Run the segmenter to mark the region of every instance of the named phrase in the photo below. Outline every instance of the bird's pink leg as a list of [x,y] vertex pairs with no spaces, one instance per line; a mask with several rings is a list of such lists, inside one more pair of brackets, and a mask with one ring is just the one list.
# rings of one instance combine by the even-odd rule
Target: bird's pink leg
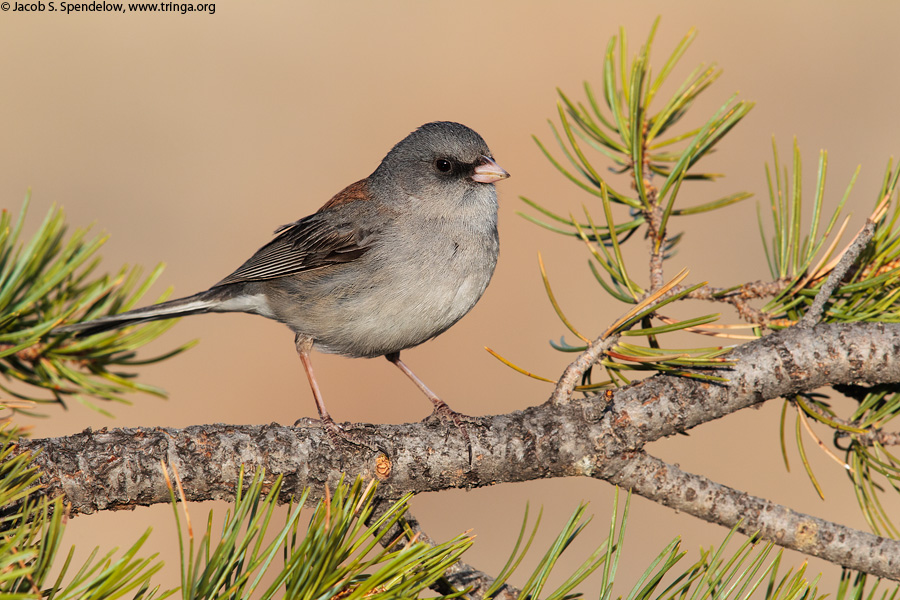
[[[354,439],[352,435],[345,431],[338,425],[334,421],[328,412],[312,368],[310,353],[313,343],[312,339],[298,335],[295,340],[297,351],[306,373],[321,421],[333,445],[338,446],[344,441],[357,445],[368,446],[366,444]],[[296,427],[300,420],[294,423]]]
[[434,414],[442,420],[452,422],[458,427],[466,441],[470,441],[469,435],[463,423],[464,419],[472,420],[471,419],[451,409],[448,404],[441,399],[432,391],[425,384],[400,358],[400,352],[384,355],[388,360],[395,365],[414,382],[417,387],[423,392],[434,405]]

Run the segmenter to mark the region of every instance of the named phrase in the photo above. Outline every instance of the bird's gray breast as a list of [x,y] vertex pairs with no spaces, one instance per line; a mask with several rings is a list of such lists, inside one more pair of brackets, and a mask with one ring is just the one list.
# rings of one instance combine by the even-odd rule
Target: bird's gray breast
[[443,332],[465,315],[482,296],[492,276],[499,252],[495,195],[490,202],[472,204],[450,214],[406,214],[395,218],[402,220],[384,224],[363,255],[353,261],[299,277],[272,281],[284,301],[278,303],[276,319],[285,323],[297,333],[311,338],[319,351],[355,357],[373,357],[400,351],[428,340]]
[[[395,240],[383,240],[366,256],[372,265],[372,277],[377,280],[381,293],[358,299],[350,311],[365,324],[366,335],[354,337],[371,341],[360,345],[368,346],[365,355],[379,355],[397,351],[417,345],[442,333],[470,311],[481,297],[490,281],[497,261],[499,245],[495,221],[492,227],[479,231],[443,222],[435,222]],[[356,328],[362,324],[356,320]]]

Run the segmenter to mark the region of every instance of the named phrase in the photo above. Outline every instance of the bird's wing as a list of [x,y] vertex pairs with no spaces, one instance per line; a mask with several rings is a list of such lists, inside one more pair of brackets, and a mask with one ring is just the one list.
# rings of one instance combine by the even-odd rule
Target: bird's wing
[[260,249],[240,267],[213,287],[236,283],[271,279],[352,261],[360,257],[369,249],[373,237],[367,232],[362,230],[347,219],[334,218],[334,214],[344,212],[334,208],[354,202],[367,200],[365,182],[361,181],[351,185],[333,198],[318,212],[276,230],[276,237]]

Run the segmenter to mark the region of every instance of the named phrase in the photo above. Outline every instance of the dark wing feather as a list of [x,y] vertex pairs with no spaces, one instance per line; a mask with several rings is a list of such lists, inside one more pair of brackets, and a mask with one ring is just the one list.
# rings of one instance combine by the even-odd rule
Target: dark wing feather
[[342,263],[352,262],[368,251],[372,236],[342,219],[334,219],[327,209],[354,201],[365,201],[364,182],[357,182],[334,197],[318,212],[293,223],[283,226],[276,231],[277,237],[261,248],[240,267],[213,287],[236,283],[271,279]]

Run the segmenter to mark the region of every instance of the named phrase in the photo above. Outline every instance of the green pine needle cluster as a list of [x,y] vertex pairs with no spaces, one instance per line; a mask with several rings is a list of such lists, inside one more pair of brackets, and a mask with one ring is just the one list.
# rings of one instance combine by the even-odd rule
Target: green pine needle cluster
[[297,599],[337,598],[351,600],[389,598],[414,598],[440,578],[472,543],[471,536],[461,535],[435,547],[402,538],[385,547],[377,545],[384,533],[400,521],[407,509],[408,496],[397,502],[380,516],[374,517],[375,485],[358,479],[352,484],[338,483],[334,495],[314,507],[305,532],[301,532],[301,510],[306,506],[308,491],[290,505],[285,524],[273,525],[282,481],[280,476],[268,484],[262,470],[246,486],[241,476],[234,508],[227,513],[221,532],[213,536],[211,511],[199,544],[194,539],[186,506],[183,526],[171,485],[172,503],[181,542],[182,581],[181,590],[185,598],[258,598],[262,600],[285,597]]
[[[854,173],[840,201],[820,235],[827,170],[827,152],[820,151],[809,231],[801,238],[800,224],[804,205],[802,190],[802,161],[798,144],[794,142],[792,168],[779,164],[777,147],[773,141],[774,166],[766,170],[774,235],[767,241],[761,213],[759,219],[764,251],[773,279],[783,283],[782,288],[762,309],[770,329],[779,329],[794,324],[803,316],[843,252],[837,250],[850,219],[842,213],[857,179],[859,168]],[[823,320],[827,322],[900,321],[900,232],[897,221],[900,214],[900,205],[895,204],[892,217],[878,219],[873,239],[832,296]],[[875,209],[896,196],[900,172],[890,160],[873,205]]]
[[[683,235],[669,232],[672,217],[683,217],[720,209],[750,197],[746,192],[733,193],[700,205],[684,206],[679,195],[684,181],[713,181],[720,175],[696,170],[701,160],[712,152],[727,133],[747,115],[754,104],[731,97],[703,124],[676,131],[696,100],[722,73],[714,66],[701,65],[692,72],[669,98],[662,98],[661,91],[697,34],[692,30],[680,42],[655,76],[649,59],[658,24],[657,20],[636,56],[629,61],[627,39],[624,30],[610,41],[605,52],[602,93],[597,94],[589,82],[584,85],[585,102],[575,101],[561,90],[557,110],[560,126],[550,121],[553,136],[565,160],[559,160],[543,142],[534,137],[540,149],[558,171],[601,205],[602,221],[598,222],[585,205],[583,220],[558,214],[528,198],[521,199],[543,216],[521,215],[545,228],[578,239],[590,252],[589,268],[597,282],[611,297],[634,307],[601,336],[638,336],[646,338],[645,344],[619,342],[602,358],[603,381],[592,380],[594,368],[587,372],[578,390],[587,391],[614,385],[626,385],[634,379],[631,373],[663,372],[715,382],[726,378],[717,372],[730,364],[724,356],[730,348],[719,345],[693,348],[667,348],[660,339],[667,334],[686,331],[711,334],[720,315],[716,312],[678,321],[664,318],[659,310],[670,303],[697,296],[707,284],[681,285],[687,273],[682,273],[666,282],[663,278],[663,262],[672,256]],[[627,265],[621,247],[641,230],[652,240],[650,287],[634,278],[635,265]],[[555,349],[566,352],[583,352],[594,336],[583,335],[569,322],[553,295],[546,272],[540,264],[545,286],[554,308],[563,323],[583,343],[550,342]],[[626,175],[632,184],[630,193],[619,187],[594,164],[597,159],[610,162],[611,175]],[[628,220],[616,220],[614,205],[626,207]],[[502,359],[522,372],[528,372]]]
[[[74,546],[65,556],[60,554],[66,519],[61,498],[51,499],[39,493],[39,472],[32,464],[29,454],[17,454],[14,441],[20,433],[7,426],[0,428],[0,597],[11,600],[24,599],[71,600],[109,600],[124,597],[146,600],[164,597],[149,581],[163,566],[155,555],[141,559],[138,555],[149,534],[149,530],[117,559],[115,549],[102,555],[96,548],[77,571],[73,565]],[[58,575],[51,579],[51,570],[58,570]]]
[[135,360],[135,351],[159,336],[172,325],[172,321],[151,323],[122,331],[113,331],[80,338],[49,336],[53,328],[72,319],[89,319],[126,310],[134,306],[160,274],[161,266],[142,279],[140,268],[123,268],[114,275],[98,275],[98,251],[106,240],[106,236],[90,236],[86,228],[68,232],[63,211],[56,207],[50,209],[34,234],[26,240],[23,231],[29,201],[27,197],[17,218],[5,209],[0,216],[0,375],[1,407],[11,411],[34,413],[34,403],[61,402],[72,396],[104,413],[90,398],[127,403],[125,394],[138,391],[164,396],[162,389],[135,381],[134,374],[123,369],[166,359],[184,350],[186,346],[150,359]]

